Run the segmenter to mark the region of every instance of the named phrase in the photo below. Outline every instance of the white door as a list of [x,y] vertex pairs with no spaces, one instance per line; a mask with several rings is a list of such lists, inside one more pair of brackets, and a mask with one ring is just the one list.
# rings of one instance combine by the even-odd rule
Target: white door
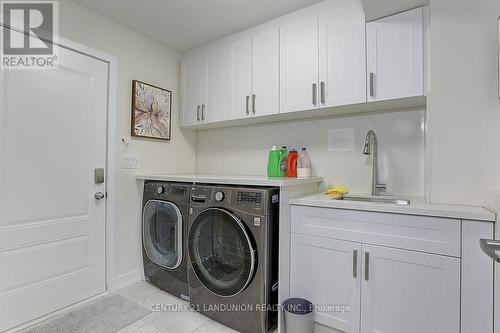
[[312,109],[318,107],[318,17],[315,13],[306,15],[301,15],[286,22],[280,27],[280,84],[280,112],[282,113],[306,110]]
[[424,95],[423,39],[423,8],[416,9],[368,23],[366,27],[367,31],[367,76],[368,101],[393,99],[398,98]]
[[218,47],[208,51],[207,56],[207,68],[205,96],[204,95],[205,102],[202,103],[203,113],[204,111],[205,122],[214,122],[226,120],[228,112],[228,78],[227,51],[225,47]]
[[315,322],[322,325],[347,333],[359,333],[359,327],[361,264],[361,244],[350,242],[292,233],[291,246],[290,293],[291,297],[298,297],[307,299],[317,306],[326,305],[341,305],[350,306],[349,311],[330,311],[326,308],[315,312]]
[[257,116],[275,114],[279,113],[279,29],[276,28],[256,33],[252,36],[252,107],[253,115]]
[[319,46],[320,50],[319,59],[320,97],[320,107],[327,107],[366,102],[366,68],[365,45],[365,19],[363,10],[360,5],[350,3],[346,5],[339,5],[320,12],[319,19],[319,33],[320,41]]
[[203,92],[205,87],[204,82],[206,78],[206,57],[202,55],[197,55],[183,60],[181,68],[182,74],[182,115],[183,125],[192,125],[201,121],[201,108]]
[[252,73],[251,66],[251,36],[246,36],[234,42],[229,47],[229,108],[229,119],[236,119],[245,118],[251,115],[251,77]]
[[460,259],[449,257],[363,244],[363,274],[361,294],[361,333],[367,333],[456,333],[460,331]]
[[108,65],[104,62],[61,47],[59,53],[59,70],[0,70],[0,305],[0,331],[10,328],[105,291],[105,200],[96,200],[94,196],[96,192],[106,193],[105,185],[94,183],[94,168],[106,168],[107,83]]

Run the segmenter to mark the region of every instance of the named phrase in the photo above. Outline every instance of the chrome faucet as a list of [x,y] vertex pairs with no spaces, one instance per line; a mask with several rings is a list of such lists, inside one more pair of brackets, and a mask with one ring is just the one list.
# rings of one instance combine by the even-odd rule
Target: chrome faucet
[[363,151],[363,155],[373,155],[372,160],[372,186],[371,195],[374,196],[379,195],[379,189],[386,189],[386,183],[378,183],[378,166],[377,143],[377,139],[376,132],[372,129],[368,131],[365,139],[365,143]]

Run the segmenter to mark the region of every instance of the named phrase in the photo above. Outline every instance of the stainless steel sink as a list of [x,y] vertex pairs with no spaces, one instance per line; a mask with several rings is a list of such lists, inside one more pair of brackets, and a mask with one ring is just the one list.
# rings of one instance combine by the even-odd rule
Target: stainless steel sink
[[346,195],[336,199],[336,200],[353,201],[367,202],[382,203],[387,203],[399,205],[410,205],[410,200],[393,197],[383,196],[362,196],[350,195]]

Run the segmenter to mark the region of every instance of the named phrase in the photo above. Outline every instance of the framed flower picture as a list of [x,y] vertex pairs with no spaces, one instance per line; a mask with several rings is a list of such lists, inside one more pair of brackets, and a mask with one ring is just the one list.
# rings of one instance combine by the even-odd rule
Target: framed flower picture
[[172,93],[171,91],[136,80],[132,81],[132,105],[131,128],[131,136],[153,138],[167,140],[171,140],[171,115]]

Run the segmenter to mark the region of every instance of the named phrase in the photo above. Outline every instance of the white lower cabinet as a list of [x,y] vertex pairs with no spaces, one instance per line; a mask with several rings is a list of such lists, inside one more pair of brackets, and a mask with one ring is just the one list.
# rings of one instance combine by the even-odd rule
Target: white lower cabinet
[[361,333],[394,333],[398,332],[413,333],[460,333],[460,259],[449,257],[363,244],[363,275],[361,291]]
[[349,306],[349,311],[330,311],[326,308],[315,312],[315,321],[324,326],[338,329],[342,332],[352,333],[359,332],[360,290],[361,274],[361,260],[359,260],[361,253],[361,244],[357,243],[299,234],[292,234],[291,245],[292,250],[291,257],[290,286],[293,297],[299,297],[307,299],[316,305]]
[[[423,333],[460,333],[460,282],[461,259],[457,256],[434,254],[423,252],[429,240],[434,239],[448,228],[443,222],[454,228],[460,226],[460,220],[419,217],[422,225],[414,224],[414,235],[406,234],[407,239],[416,238],[421,242],[422,251],[393,247],[394,240],[388,236],[406,232],[390,221],[394,214],[370,213],[334,210],[327,216],[327,208],[292,207],[291,259],[290,264],[290,297],[301,297],[309,300],[317,307],[315,313],[315,333]],[[451,247],[460,246],[459,234],[454,237],[444,237]],[[397,215],[400,222],[414,223],[412,216]],[[378,225],[377,234],[372,235],[368,220]],[[337,234],[333,232],[343,220],[352,227],[343,226]],[[348,219],[342,215],[343,211],[351,215]],[[386,218],[386,225],[379,223]],[[443,232],[454,236],[454,232]],[[350,311],[343,311],[347,305]],[[416,245],[409,242],[411,248]]]

